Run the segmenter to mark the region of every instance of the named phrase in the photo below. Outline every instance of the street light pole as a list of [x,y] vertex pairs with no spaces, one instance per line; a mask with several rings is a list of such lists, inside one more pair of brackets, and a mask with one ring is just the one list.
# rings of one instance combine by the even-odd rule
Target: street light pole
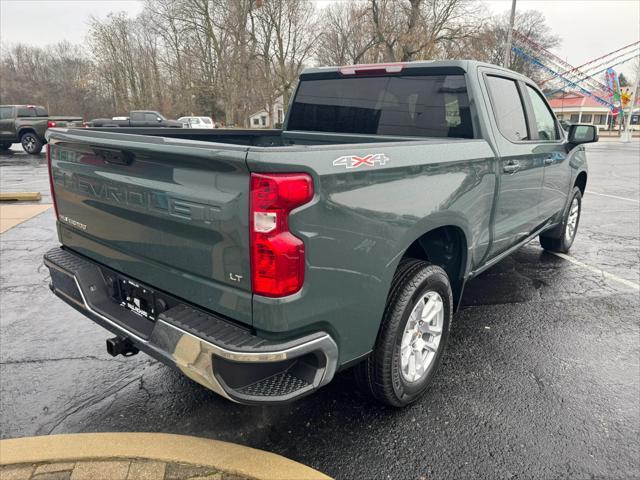
[[509,28],[507,34],[507,39],[505,45],[503,66],[504,67],[509,69],[510,63],[512,44],[512,35],[514,24],[515,18],[516,4],[516,0],[512,0],[512,3]]

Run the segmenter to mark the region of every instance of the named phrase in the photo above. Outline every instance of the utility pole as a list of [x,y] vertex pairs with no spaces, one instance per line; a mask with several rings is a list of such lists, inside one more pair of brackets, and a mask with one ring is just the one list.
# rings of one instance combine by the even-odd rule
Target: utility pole
[[633,92],[630,101],[629,113],[625,119],[625,129],[621,137],[621,142],[625,143],[629,143],[631,141],[632,133],[630,129],[630,124],[636,100],[638,97],[638,89],[640,85],[640,68],[638,68],[636,74],[635,84]]
[[516,0],[512,0],[512,4],[510,18],[509,28],[507,34],[507,39],[505,45],[503,66],[504,67],[509,69],[510,63],[512,44],[512,34],[514,26],[516,6]]

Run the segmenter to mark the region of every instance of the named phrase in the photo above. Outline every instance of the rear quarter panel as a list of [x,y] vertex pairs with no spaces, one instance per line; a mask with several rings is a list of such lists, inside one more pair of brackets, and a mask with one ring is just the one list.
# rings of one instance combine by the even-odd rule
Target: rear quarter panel
[[[315,196],[312,202],[292,212],[290,219],[291,230],[305,242],[306,256],[305,283],[301,291],[287,298],[275,299],[253,295],[253,326],[265,334],[283,332],[294,334],[320,329],[329,331],[340,344],[340,362],[345,363],[370,351],[375,341],[393,275],[402,256],[411,243],[428,231],[444,225],[455,225],[463,230],[468,244],[467,261],[471,267],[482,260],[489,242],[489,225],[495,187],[494,155],[486,140],[447,140],[292,148],[250,149],[247,159],[249,170],[256,172],[307,172],[314,178]],[[337,158],[354,155],[361,157],[381,153],[389,159],[385,164],[347,169],[343,164],[333,165]]]
[[47,129],[48,122],[48,118],[36,118],[30,119],[32,118],[16,118],[16,131],[18,140],[21,137],[22,133],[28,131],[32,131],[36,133],[41,140],[45,141],[45,133]]

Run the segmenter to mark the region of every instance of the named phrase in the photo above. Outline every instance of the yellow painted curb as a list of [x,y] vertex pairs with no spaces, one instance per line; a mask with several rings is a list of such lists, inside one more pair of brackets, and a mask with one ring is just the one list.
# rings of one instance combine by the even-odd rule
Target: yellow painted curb
[[0,201],[36,201],[41,199],[41,195],[40,192],[0,192]]
[[53,435],[0,440],[0,465],[10,465],[27,463],[60,462],[91,459],[124,458],[139,458],[177,463],[185,463],[209,467],[225,472],[256,479],[301,480],[326,480],[331,478],[318,471],[278,455],[235,444],[189,436],[155,433],[84,433],[76,434]]

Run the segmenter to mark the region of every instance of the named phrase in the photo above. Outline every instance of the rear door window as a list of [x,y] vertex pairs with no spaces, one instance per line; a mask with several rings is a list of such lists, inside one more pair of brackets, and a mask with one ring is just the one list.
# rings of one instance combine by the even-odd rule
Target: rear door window
[[495,76],[487,76],[486,78],[491,100],[494,115],[499,130],[504,137],[513,142],[529,140],[529,136],[526,123],[524,106],[518,89],[515,81],[507,78]]
[[465,77],[460,75],[412,75],[319,79],[308,79],[301,82],[292,106],[287,126],[288,130],[400,136],[474,138]]
[[29,106],[23,107],[18,107],[17,112],[17,117],[47,117],[48,115],[47,111],[43,107]]
[[18,107],[17,113],[17,117],[23,118],[26,117],[34,117],[36,116],[36,112],[34,108],[24,107]]

